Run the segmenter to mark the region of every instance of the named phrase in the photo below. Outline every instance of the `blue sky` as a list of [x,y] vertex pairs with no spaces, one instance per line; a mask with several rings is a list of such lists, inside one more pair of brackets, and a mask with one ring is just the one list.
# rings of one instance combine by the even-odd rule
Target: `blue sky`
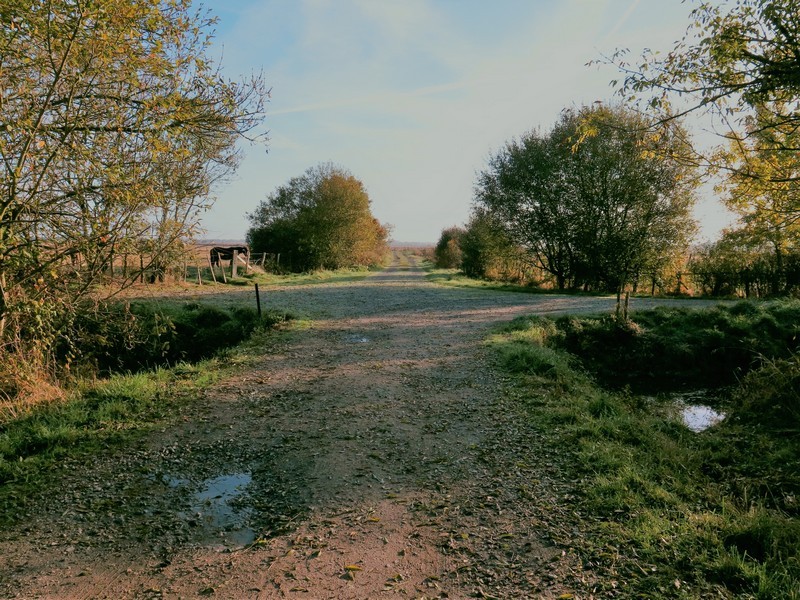
[[[485,166],[488,157],[510,139],[538,127],[549,128],[564,107],[613,100],[609,81],[618,75],[612,67],[587,67],[585,63],[625,46],[636,56],[645,47],[667,51],[686,29],[691,4],[671,0],[206,0],[201,3],[220,19],[211,52],[221,59],[225,75],[234,78],[261,70],[272,93],[265,124],[270,132],[269,151],[243,144],[244,160],[233,180],[218,187],[216,206],[202,219],[208,237],[242,239],[248,226],[245,216],[272,190],[315,164],[331,161],[348,169],[366,185],[376,218],[393,226],[394,240],[435,243],[443,228],[464,223],[469,216],[475,174]],[[712,239],[731,218],[711,195],[704,197],[696,212],[704,236]]]

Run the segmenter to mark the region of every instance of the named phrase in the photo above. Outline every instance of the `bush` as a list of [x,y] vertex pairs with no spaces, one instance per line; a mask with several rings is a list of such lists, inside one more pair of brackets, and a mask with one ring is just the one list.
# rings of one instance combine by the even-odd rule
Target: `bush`
[[628,386],[639,389],[678,389],[682,387],[713,387],[731,384],[767,359],[786,358],[800,347],[797,335],[800,318],[800,301],[786,301],[766,304],[740,303],[700,310],[661,307],[653,310],[636,312],[633,323],[624,326],[611,317],[561,317],[556,323],[561,335],[552,338],[559,347],[579,357],[593,375],[605,386],[618,389]]
[[764,365],[745,376],[733,399],[737,403],[736,414],[747,415],[747,421],[776,426],[782,429],[796,430],[800,424],[800,354],[796,353],[785,359],[765,360]]
[[135,303],[130,305],[116,304],[96,305],[92,311],[84,311],[72,317],[68,334],[62,337],[57,348],[58,360],[71,365],[71,373],[85,376],[108,375],[115,372],[136,372],[146,369],[183,362],[196,362],[212,356],[221,350],[237,345],[244,340],[257,328],[270,326],[291,317],[283,313],[267,313],[260,322],[254,309],[238,307],[228,309],[196,303],[157,307],[144,303]]
[[462,260],[461,241],[464,234],[464,230],[458,227],[452,227],[442,231],[440,238],[434,250],[435,265],[440,268],[446,268],[453,269],[460,268]]

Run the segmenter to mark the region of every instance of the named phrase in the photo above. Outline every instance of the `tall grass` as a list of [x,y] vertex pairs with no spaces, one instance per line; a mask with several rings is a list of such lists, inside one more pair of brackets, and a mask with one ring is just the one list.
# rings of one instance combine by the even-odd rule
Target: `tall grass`
[[556,321],[558,335],[553,337],[554,345],[580,358],[583,365],[605,386],[618,389],[628,386],[650,390],[683,387],[716,387],[735,383],[749,371],[759,366],[765,358],[787,358],[800,348],[800,300],[763,304],[744,302],[699,310],[687,308],[662,307],[636,313],[634,323],[620,322],[610,316],[602,318],[567,316]]
[[[608,317],[523,318],[515,321],[491,339],[504,368],[515,375],[511,396],[520,398],[520,411],[550,447],[569,449],[565,477],[581,482],[568,502],[581,517],[574,525],[581,531],[581,556],[604,572],[599,591],[631,597],[703,597],[800,598],[800,434],[797,416],[800,370],[795,337],[800,307],[795,301],[769,305],[739,305],[702,310],[664,309],[634,315],[635,324],[621,324]],[[644,391],[655,382],[661,390],[740,381],[725,422],[697,435],[641,397],[622,388]]]

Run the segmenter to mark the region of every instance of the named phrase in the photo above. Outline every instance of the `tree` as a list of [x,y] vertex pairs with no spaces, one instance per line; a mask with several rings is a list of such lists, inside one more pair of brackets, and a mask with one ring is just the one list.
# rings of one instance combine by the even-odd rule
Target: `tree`
[[657,134],[646,131],[639,115],[620,107],[596,107],[564,111],[559,121],[547,135],[535,132],[507,144],[502,151],[490,159],[489,168],[479,175],[475,201],[500,222],[510,238],[526,249],[539,267],[553,275],[559,288],[583,286],[620,292],[646,271],[656,269],[674,253],[684,248],[695,228],[690,216],[695,182],[690,168],[673,158],[682,148],[686,134],[675,124]]
[[577,203],[572,218],[579,279],[593,288],[619,292],[645,274],[658,271],[686,248],[696,229],[690,213],[695,200],[694,191],[697,182],[692,169],[675,158],[684,153],[686,134],[676,123],[656,133],[644,131],[645,122],[639,115],[623,108],[596,107],[579,111],[563,122],[564,130],[557,133],[563,146],[577,138],[563,164],[565,183]]
[[794,286],[795,252],[800,211],[800,103],[800,0],[739,0],[735,3],[703,2],[691,12],[692,24],[673,50],[663,57],[651,51],[646,52],[640,65],[635,67],[625,62],[624,52],[618,52],[612,59],[625,75],[619,91],[624,95],[659,111],[656,126],[690,111],[712,115],[728,142],[726,148],[704,157],[699,150],[688,156],[690,160],[708,166],[710,173],[723,173],[726,205],[740,215],[742,227],[735,234],[749,247],[771,247],[774,257],[772,294],[781,293]]
[[727,296],[743,294],[747,297],[754,295],[761,296],[768,294],[774,277],[774,261],[769,250],[761,243],[756,242],[750,235],[739,230],[730,230],[724,232],[720,239],[696,248],[689,266],[693,278],[704,294],[714,296]]
[[507,235],[516,243],[526,248],[537,265],[555,277],[558,290],[571,285],[577,270],[573,241],[571,199],[560,176],[560,170],[569,154],[569,147],[559,143],[555,133],[544,135],[539,132],[531,132],[520,139],[508,142],[504,149],[490,158],[488,169],[479,174],[476,189],[476,204],[493,217],[495,225],[502,224]]
[[463,228],[455,227],[444,229],[434,249],[434,254],[436,266],[440,268],[447,268],[451,269],[460,267],[462,259],[461,242],[464,232]]
[[506,280],[515,280],[521,283],[528,283],[531,279],[530,259],[526,259],[526,253],[510,239],[503,227],[491,213],[479,207],[475,207],[460,240],[461,256],[461,268],[468,277]]
[[728,208],[739,215],[741,227],[737,235],[750,237],[750,244],[756,246],[769,245],[774,256],[775,264],[772,294],[784,293],[786,284],[786,256],[796,248],[800,229],[800,189],[792,179],[800,169],[800,163],[794,153],[787,153],[781,149],[798,144],[798,132],[787,134],[777,129],[766,129],[759,126],[761,110],[748,121],[752,134],[746,138],[730,144],[725,160],[735,166],[720,189],[726,193],[724,200]]
[[191,0],[77,0],[66,2],[35,0],[0,0],[0,169],[0,342],[7,319],[28,305],[49,302],[71,304],[91,289],[107,268],[115,253],[127,251],[147,240],[154,264],[176,243],[192,233],[214,182],[227,175],[237,164],[236,140],[242,136],[258,139],[255,129],[262,120],[267,93],[259,76],[241,84],[224,79],[206,53],[214,20],[202,13],[192,13]]
[[247,216],[252,224],[247,236],[253,251],[290,254],[295,270],[326,269],[373,265],[381,261],[387,249],[388,229],[377,221],[371,213],[369,197],[362,183],[346,170],[330,164],[310,168],[301,176],[293,178],[285,185],[278,188],[259,204],[255,211]]
[[[638,65],[631,65],[625,58],[626,51],[619,51],[609,59],[624,74],[619,91],[630,100],[644,103],[648,110],[658,110],[661,123],[691,112],[709,112],[723,127],[723,134],[736,143],[763,132],[778,132],[772,140],[772,149],[796,158],[799,147],[794,133],[800,125],[800,113],[797,102],[800,89],[800,4],[797,0],[739,0],[734,3],[701,2],[690,14],[692,24],[673,50],[664,55],[648,49]],[[726,154],[709,157],[696,157],[722,169],[747,174],[740,165],[725,160]],[[800,182],[800,171],[789,174],[758,174],[773,182]],[[759,114],[756,127],[751,119],[757,110]]]

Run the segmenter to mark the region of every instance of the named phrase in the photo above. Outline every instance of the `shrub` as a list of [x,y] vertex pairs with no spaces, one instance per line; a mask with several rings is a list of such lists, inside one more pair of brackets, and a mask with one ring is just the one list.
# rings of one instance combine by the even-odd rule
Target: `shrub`
[[435,265],[440,268],[460,268],[462,260],[461,241],[464,234],[464,230],[458,227],[452,227],[442,231],[440,238],[434,250]]
[[633,324],[621,323],[610,317],[562,317],[555,322],[562,335],[552,337],[553,343],[580,358],[590,372],[607,387],[618,388],[624,387],[673,389],[690,386],[712,387],[731,384],[767,359],[786,358],[800,347],[797,334],[800,321],[800,304],[796,300],[765,304],[742,303],[699,310],[661,307],[653,310],[636,312]]
[[747,374],[734,396],[737,405],[737,413],[748,416],[748,420],[765,424],[777,425],[782,429],[796,429],[800,424],[800,354],[794,353],[789,358],[766,360],[761,367]]

